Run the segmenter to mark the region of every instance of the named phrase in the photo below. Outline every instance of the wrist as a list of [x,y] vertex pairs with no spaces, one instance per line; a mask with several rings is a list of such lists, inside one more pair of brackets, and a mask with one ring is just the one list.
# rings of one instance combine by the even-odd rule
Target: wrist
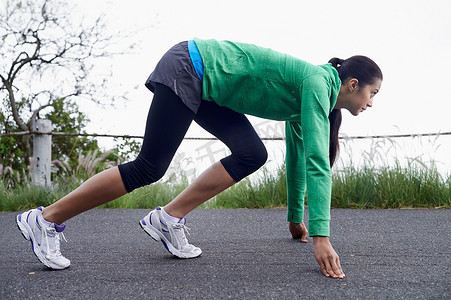
[[313,239],[314,243],[329,243],[330,241],[330,240],[328,236],[313,236]]

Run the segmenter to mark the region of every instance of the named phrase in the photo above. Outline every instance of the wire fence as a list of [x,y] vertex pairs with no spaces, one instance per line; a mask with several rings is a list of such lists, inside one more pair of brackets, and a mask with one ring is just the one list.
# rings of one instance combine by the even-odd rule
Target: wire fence
[[[18,136],[31,135],[41,135],[64,136],[73,136],[94,137],[98,137],[121,138],[130,139],[134,138],[138,139],[142,139],[145,137],[141,135],[116,135],[112,134],[80,133],[53,132],[25,131],[15,132],[0,134],[0,137]],[[434,133],[423,133],[401,134],[377,135],[355,136],[340,136],[339,139],[369,139],[392,138],[404,138],[419,137],[436,136],[451,135],[451,132],[438,132]],[[184,140],[205,140],[209,141],[218,139],[214,137],[185,137]],[[285,140],[285,137],[262,137],[261,140]]]
[[[374,165],[390,163],[390,161],[400,161],[404,159],[410,160],[420,158],[426,161],[435,161],[443,174],[447,174],[451,168],[451,161],[449,155],[449,142],[442,145],[437,142],[439,137],[450,136],[451,132],[434,132],[432,133],[392,134],[380,135],[360,135],[350,136],[343,134],[340,138],[343,150],[337,165]],[[174,174],[181,174],[192,177],[222,157],[228,154],[228,150],[215,136],[205,137],[193,137],[188,136],[183,139],[188,142],[176,155],[168,170],[168,178]],[[267,163],[268,169],[275,170],[284,159],[284,150],[280,143],[271,143],[271,141],[284,141],[284,125],[280,122],[273,123],[266,121],[252,125],[263,141],[269,141],[268,149],[271,158]],[[4,137],[34,135],[35,139],[53,136],[70,136],[100,138],[143,139],[142,135],[105,134],[93,133],[78,133],[56,132],[51,131],[51,126],[45,127],[41,126],[29,131],[13,132],[0,134],[0,138]],[[42,175],[38,169],[35,178],[41,178],[45,182],[49,182],[50,174]],[[41,147],[48,152],[51,147],[50,145]],[[48,173],[51,167],[47,166],[42,168]],[[399,142],[392,141],[395,139],[404,139]],[[43,166],[41,159],[37,166]],[[48,159],[50,164],[50,153],[47,153]],[[428,139],[423,144],[423,138]],[[43,156],[33,153],[38,157]],[[408,138],[413,140],[404,140]]]

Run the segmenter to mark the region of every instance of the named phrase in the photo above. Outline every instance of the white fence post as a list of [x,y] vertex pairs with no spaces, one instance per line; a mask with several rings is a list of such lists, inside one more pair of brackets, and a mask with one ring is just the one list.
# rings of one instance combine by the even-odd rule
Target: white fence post
[[[50,134],[33,134],[33,156],[31,160],[32,174],[32,185],[39,186],[47,188],[51,188],[51,145],[52,143]],[[52,124],[50,120],[36,120],[33,125],[33,131],[40,132],[52,132]]]

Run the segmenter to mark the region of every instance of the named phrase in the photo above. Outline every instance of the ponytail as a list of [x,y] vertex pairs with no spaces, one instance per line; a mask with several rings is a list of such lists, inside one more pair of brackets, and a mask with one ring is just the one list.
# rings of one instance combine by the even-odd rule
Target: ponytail
[[[383,76],[381,71],[377,64],[369,58],[364,56],[354,56],[345,60],[338,58],[333,58],[328,61],[338,71],[340,79],[343,83],[349,79],[356,78],[359,83],[359,87],[362,88],[368,84],[372,84],[377,79],[383,80]],[[329,152],[330,166],[332,167],[339,151],[339,131],[342,121],[341,109],[335,109],[329,114],[330,130],[330,139]]]
[[[329,154],[330,166],[331,168],[334,164],[339,151],[339,129],[341,125],[342,121],[342,114],[340,109],[335,109],[329,114],[330,130],[330,135]],[[342,64],[343,64],[344,60],[339,58],[333,58],[328,61],[338,71]]]
[[338,70],[342,64],[343,64],[344,60],[339,58],[333,58],[329,60],[329,64],[330,62],[334,68]]
[[341,125],[342,121],[342,114],[340,109],[335,109],[329,114],[330,130],[330,136],[329,153],[330,167],[332,167],[333,166],[339,151],[339,129]]

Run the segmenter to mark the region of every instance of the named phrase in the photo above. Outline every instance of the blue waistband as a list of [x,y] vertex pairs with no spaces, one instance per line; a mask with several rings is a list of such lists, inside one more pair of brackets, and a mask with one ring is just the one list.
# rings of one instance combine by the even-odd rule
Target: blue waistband
[[196,44],[195,44],[194,40],[189,40],[188,43],[188,48],[191,59],[195,70],[198,76],[201,81],[203,80],[203,64],[202,59]]

